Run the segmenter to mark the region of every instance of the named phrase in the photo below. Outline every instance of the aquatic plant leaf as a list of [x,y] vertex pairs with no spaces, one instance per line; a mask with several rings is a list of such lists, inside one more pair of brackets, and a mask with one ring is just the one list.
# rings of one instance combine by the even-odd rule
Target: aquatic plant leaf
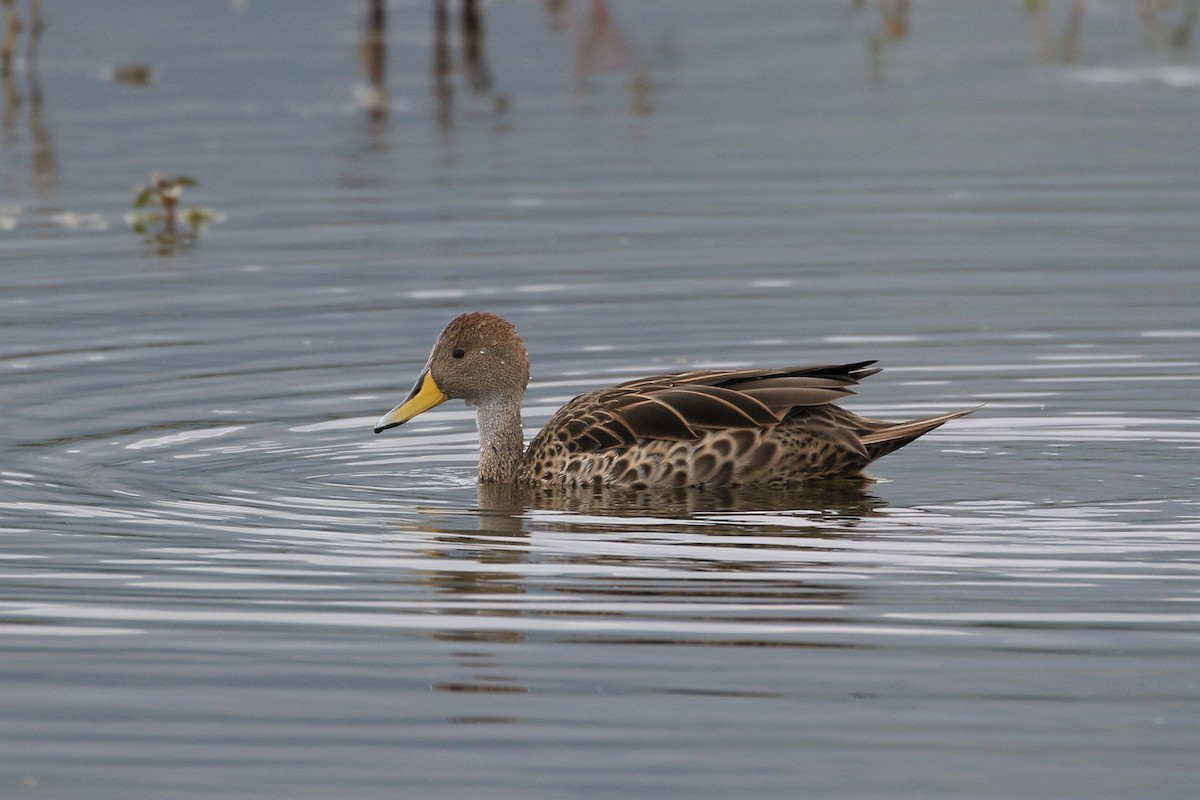
[[182,217],[185,223],[189,225],[194,231],[198,231],[202,226],[211,222],[216,218],[216,214],[211,208],[196,206],[188,208],[183,214]]
[[148,204],[152,198],[154,198],[156,194],[154,187],[144,187],[138,194],[135,199],[133,205],[133,209],[141,208]]

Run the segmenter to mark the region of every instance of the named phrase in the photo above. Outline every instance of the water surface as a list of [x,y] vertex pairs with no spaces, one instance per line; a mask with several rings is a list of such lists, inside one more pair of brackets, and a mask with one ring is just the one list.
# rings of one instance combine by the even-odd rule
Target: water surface
[[[0,422],[0,785],[5,796],[81,798],[1193,797],[1200,740],[1200,506],[1197,501],[1200,181],[1194,169],[1200,71],[1190,49],[1170,43],[1182,10],[1146,24],[1130,4],[1093,3],[1073,45],[1063,4],[1038,21],[1016,3],[916,3],[906,29],[852,3],[723,3],[487,3],[483,61],[465,58],[457,33],[445,44],[453,69],[437,71],[432,8],[390,5],[384,114],[373,117],[357,59],[363,24],[350,3],[155,4],[49,6],[36,60],[18,58],[10,75],[1,143]],[[471,411],[450,403],[378,438],[370,425],[408,390],[442,324],[473,308],[505,314],[523,331],[535,368],[524,415],[529,434],[573,394],[636,375],[689,368],[881,359],[851,409],[898,419],[987,404],[876,465],[876,482],[855,490],[515,496],[477,490]],[[190,243],[145,241],[124,223],[134,192],[156,170],[198,178],[182,202],[210,205],[223,219]],[[148,87],[113,81],[112,68],[137,61],[154,67]]]

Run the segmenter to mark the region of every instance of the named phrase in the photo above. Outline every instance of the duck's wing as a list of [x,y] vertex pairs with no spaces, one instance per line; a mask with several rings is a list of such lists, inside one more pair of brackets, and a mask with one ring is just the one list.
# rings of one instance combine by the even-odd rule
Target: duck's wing
[[775,427],[797,407],[828,405],[853,393],[852,385],[879,370],[871,367],[873,360],[849,364],[772,369],[716,370],[685,372],[639,379],[577,397],[556,414],[537,437],[542,442],[557,441],[569,452],[589,452],[630,446],[647,441],[693,441],[715,430],[757,429]]

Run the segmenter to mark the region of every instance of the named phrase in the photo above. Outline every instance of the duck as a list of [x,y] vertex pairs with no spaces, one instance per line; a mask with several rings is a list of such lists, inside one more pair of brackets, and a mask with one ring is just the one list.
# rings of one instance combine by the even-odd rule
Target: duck
[[490,312],[469,312],[452,319],[436,339],[426,363],[408,396],[375,423],[375,434],[401,425],[450,399],[460,399],[475,408],[479,440],[478,483],[552,487],[614,487],[640,490],[700,487],[786,487],[830,479],[858,478],[869,464],[950,421],[976,411],[977,407],[899,423],[866,418],[834,404],[854,394],[853,386],[879,371],[874,360],[819,366],[693,370],[636,379],[578,395],[556,412],[525,447],[520,406],[531,376],[527,349],[512,322]]

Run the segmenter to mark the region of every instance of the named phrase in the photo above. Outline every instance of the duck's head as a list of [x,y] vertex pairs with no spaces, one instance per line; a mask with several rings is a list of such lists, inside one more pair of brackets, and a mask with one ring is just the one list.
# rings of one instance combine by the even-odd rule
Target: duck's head
[[485,312],[473,312],[461,315],[450,322],[436,340],[428,360],[408,397],[378,421],[374,429],[376,433],[401,424],[449,399],[463,399],[468,405],[483,406],[514,404],[518,406],[530,379],[530,367],[524,345],[512,324],[497,315]]

